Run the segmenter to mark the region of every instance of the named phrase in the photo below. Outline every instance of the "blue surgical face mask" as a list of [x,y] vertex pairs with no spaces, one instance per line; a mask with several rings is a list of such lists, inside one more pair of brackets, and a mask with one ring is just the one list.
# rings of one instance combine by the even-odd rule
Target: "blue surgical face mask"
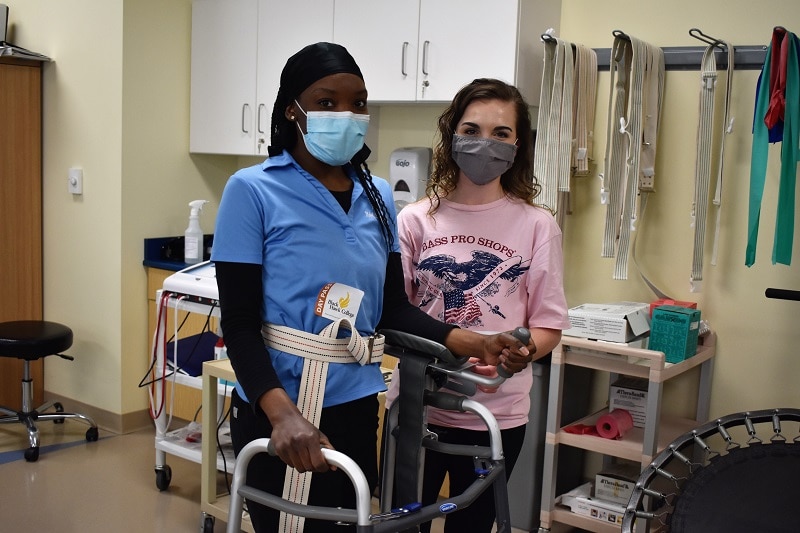
[[296,100],[295,102],[299,109],[307,118],[306,124],[307,132],[303,133],[298,125],[307,149],[311,155],[320,161],[332,166],[340,166],[350,161],[355,154],[362,148],[369,123],[369,115],[349,112],[310,111],[306,113]]
[[489,183],[510,169],[513,164],[517,149],[517,145],[486,138],[459,135],[455,133],[452,143],[452,156],[457,165],[470,180],[477,185],[483,185]]

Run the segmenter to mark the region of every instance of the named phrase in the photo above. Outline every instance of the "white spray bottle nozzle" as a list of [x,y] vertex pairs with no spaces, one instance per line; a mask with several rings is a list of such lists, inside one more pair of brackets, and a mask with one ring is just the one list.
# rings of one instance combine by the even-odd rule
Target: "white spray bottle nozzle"
[[195,200],[188,203],[191,209],[190,216],[199,216],[199,214],[202,210],[203,206],[209,201],[203,200]]

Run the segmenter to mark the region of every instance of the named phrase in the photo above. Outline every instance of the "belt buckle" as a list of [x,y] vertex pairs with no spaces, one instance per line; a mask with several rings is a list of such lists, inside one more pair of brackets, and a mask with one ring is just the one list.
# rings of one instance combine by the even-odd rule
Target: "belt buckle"
[[374,342],[376,336],[374,333],[367,337],[368,352],[367,359],[367,364],[371,364],[372,363],[372,359]]

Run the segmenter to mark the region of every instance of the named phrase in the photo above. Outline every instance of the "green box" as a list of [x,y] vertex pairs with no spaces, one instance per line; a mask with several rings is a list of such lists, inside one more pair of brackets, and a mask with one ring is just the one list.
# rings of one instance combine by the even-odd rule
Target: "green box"
[[695,355],[697,349],[700,320],[700,310],[678,306],[664,305],[654,309],[651,321],[651,331],[647,349],[665,353],[666,361],[670,363],[678,363]]

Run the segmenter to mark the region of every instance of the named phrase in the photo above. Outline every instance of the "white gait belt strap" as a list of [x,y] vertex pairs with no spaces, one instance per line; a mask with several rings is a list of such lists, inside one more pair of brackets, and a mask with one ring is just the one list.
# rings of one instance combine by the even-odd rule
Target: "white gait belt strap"
[[544,42],[545,52],[539,112],[537,122],[537,136],[534,154],[534,173],[542,188],[541,203],[555,212],[558,224],[563,229],[566,215],[569,211],[570,179],[572,175],[580,176],[589,174],[589,162],[592,158],[594,115],[596,99],[597,65],[596,52],[592,49],[553,37]]
[[539,112],[537,120],[537,135],[534,156],[534,174],[542,187],[541,203],[559,216],[564,209],[559,202],[560,192],[569,192],[572,151],[572,123],[574,63],[571,44],[554,37],[544,43],[545,50]]
[[[709,192],[712,168],[712,154],[713,150],[715,89],[717,81],[717,72],[715,55],[716,45],[710,45],[705,49],[701,64],[701,80],[697,137],[697,153],[695,169],[695,187],[691,215],[694,237],[693,259],[690,280],[690,292],[701,292],[702,288],[703,263]],[[719,135],[720,141],[715,203],[717,207],[717,225],[719,222],[719,208],[721,197],[721,190],[723,163],[723,151],[726,132],[724,131]],[[728,45],[728,71],[725,101],[725,125],[729,130],[728,120],[733,54]]]
[[593,158],[593,133],[596,103],[597,83],[597,53],[592,49],[580,44],[576,44],[575,57],[575,64],[573,110],[573,136],[575,140],[572,153],[573,176],[584,176],[589,175],[589,163]]
[[724,132],[721,137],[719,149],[717,175],[715,194],[713,199],[713,203],[716,208],[716,215],[714,237],[712,252],[711,264],[715,266],[717,262],[718,252],[718,246],[720,227],[720,217],[722,202],[723,177],[725,140],[728,135],[732,134],[733,130],[734,119],[731,115],[731,96],[733,83],[734,65],[734,47],[729,43],[722,41],[718,41],[727,48],[727,64],[726,87],[724,101]]
[[[298,397],[298,408],[304,417],[315,426],[319,427],[328,367],[329,363],[357,363],[362,365],[381,362],[385,343],[383,335],[364,337],[354,334],[347,338],[337,338],[340,327],[344,327],[354,333],[358,332],[350,320],[343,318],[332,322],[317,335],[287,327],[270,324],[262,324],[262,336],[267,347],[305,358]],[[287,468],[282,498],[303,505],[307,504],[311,481],[311,472],[301,473],[292,467]],[[303,531],[305,518],[281,512],[279,528],[280,533],[298,533]]]
[[616,248],[614,279],[627,280],[628,257],[631,246],[631,233],[636,230],[637,212],[636,203],[640,190],[645,195],[653,190],[656,148],[656,139],[663,97],[664,71],[664,57],[661,49],[633,37],[616,36],[612,50],[611,89],[609,96],[609,116],[605,166],[605,174],[601,174],[601,202],[607,205],[606,219],[602,253],[602,257],[613,257]]

